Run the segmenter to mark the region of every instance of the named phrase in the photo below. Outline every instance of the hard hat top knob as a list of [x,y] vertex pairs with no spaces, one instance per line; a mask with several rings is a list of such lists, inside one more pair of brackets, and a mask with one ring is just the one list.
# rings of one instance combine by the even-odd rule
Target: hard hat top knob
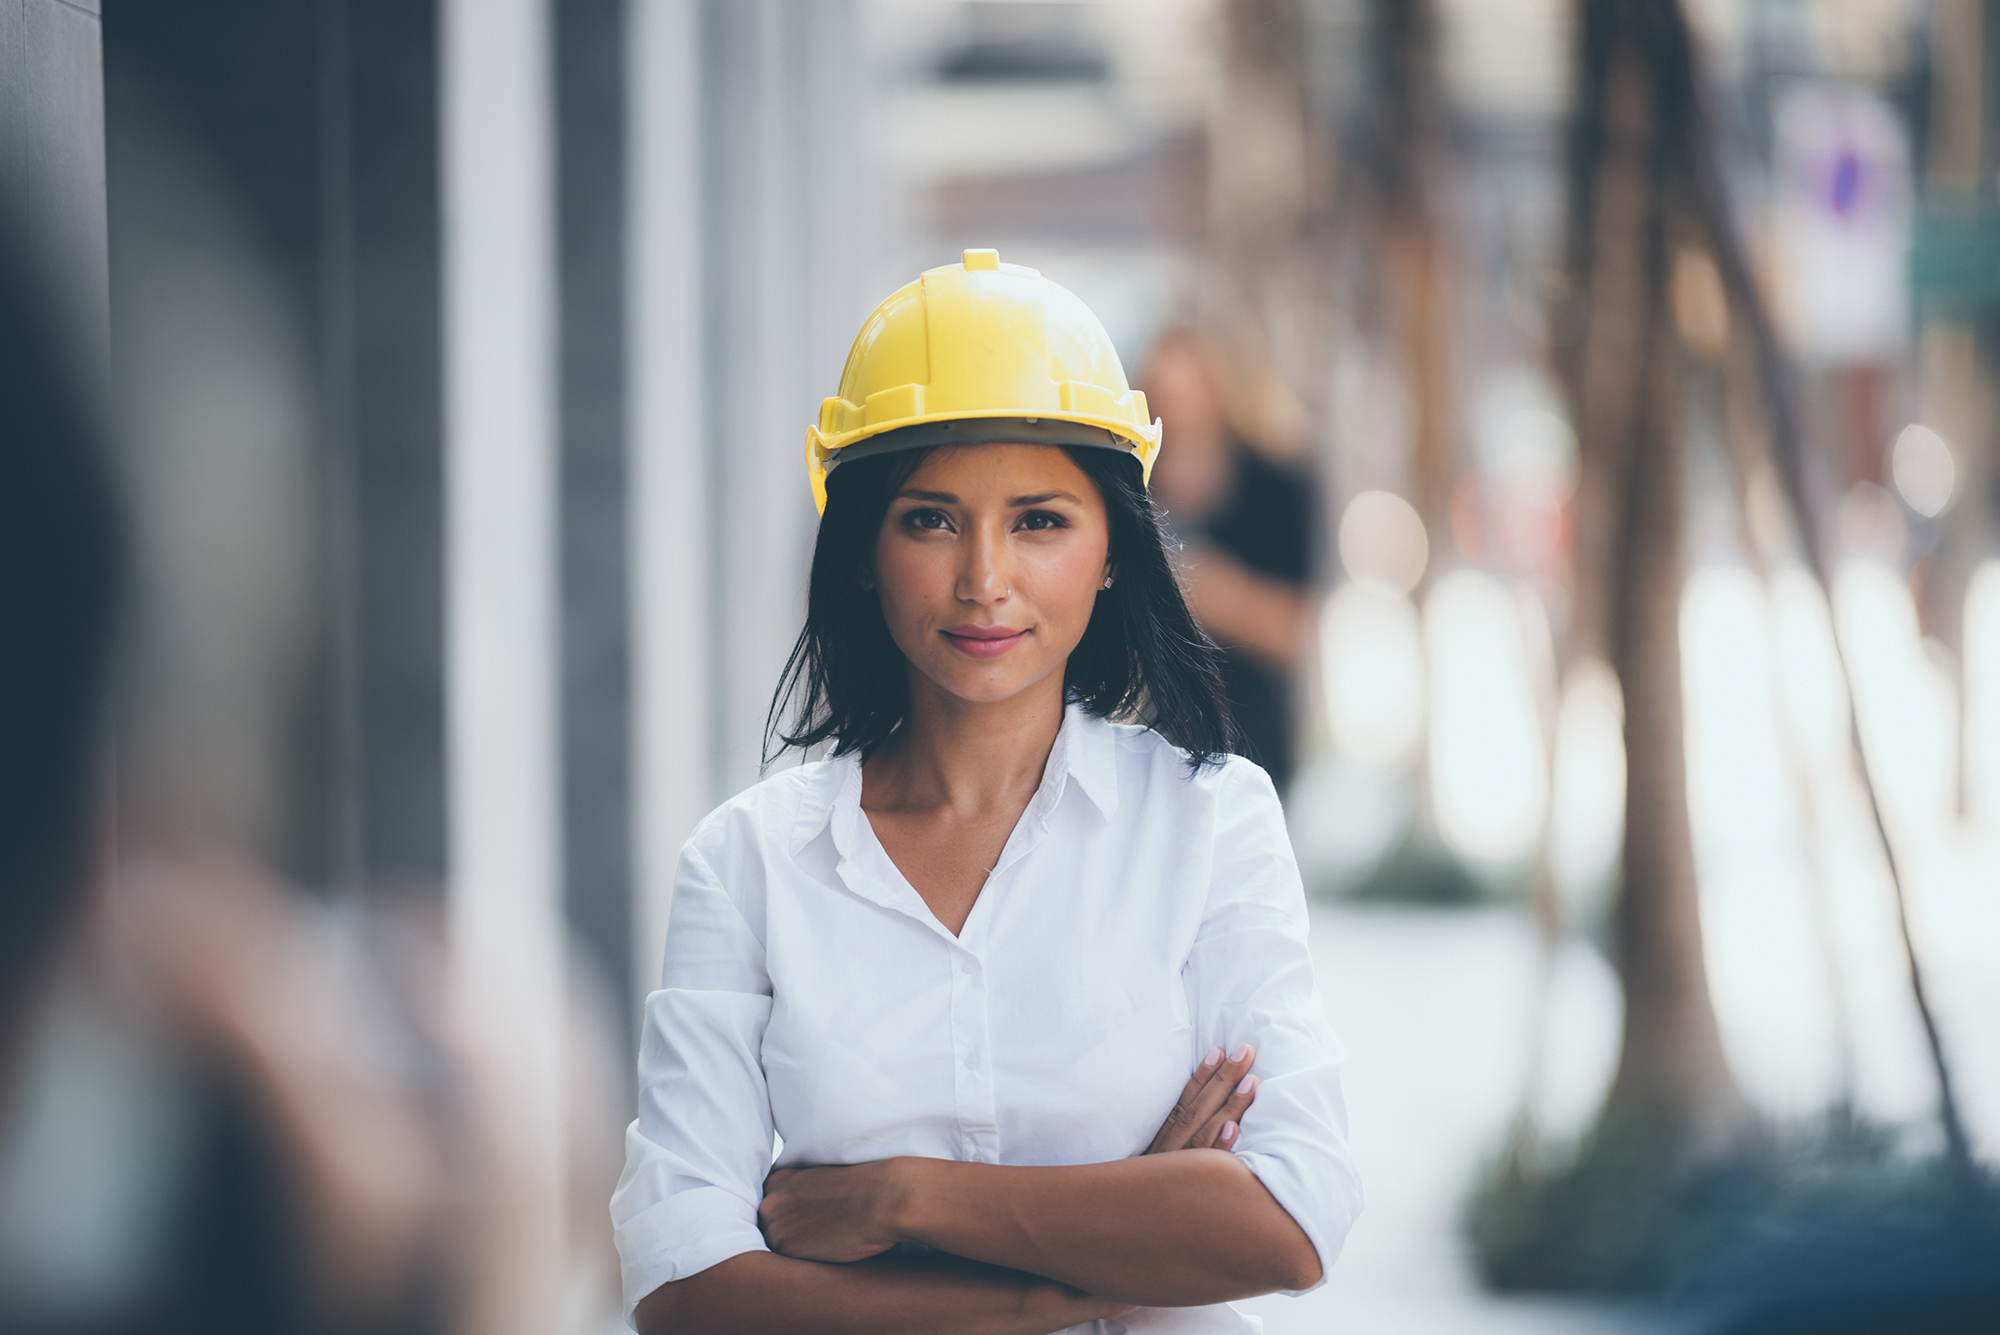
[[986,248],[984,249],[967,249],[962,252],[963,267],[968,271],[987,270],[998,270],[999,262],[997,249]]

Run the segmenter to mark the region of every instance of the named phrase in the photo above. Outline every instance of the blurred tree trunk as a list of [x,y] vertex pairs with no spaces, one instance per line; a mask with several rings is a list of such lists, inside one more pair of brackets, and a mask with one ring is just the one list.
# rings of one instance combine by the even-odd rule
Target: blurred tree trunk
[[1450,504],[1457,473],[1455,395],[1451,365],[1449,248],[1441,231],[1435,194],[1446,148],[1447,117],[1438,60],[1438,20],[1434,0],[1372,0],[1370,16],[1371,62],[1377,82],[1369,160],[1382,235],[1387,305],[1411,401],[1411,498],[1430,535],[1432,555],[1418,597],[1427,589],[1450,538]]
[[[1957,494],[1942,517],[1938,547],[1920,585],[1922,626],[1947,645],[1958,665],[1960,724],[1960,816],[1976,816],[1969,803],[1973,779],[1965,669],[1964,603],[1977,567],[1990,554],[2000,523],[2000,456],[1996,455],[1995,429],[2000,419],[2000,323],[1990,311],[1982,321],[1931,313],[1919,332],[1920,420],[1942,432],[1954,451],[1959,470]],[[2000,172],[2000,98],[1993,95],[2000,17],[2000,0],[1934,0],[1931,10],[1929,129],[1922,166],[1925,194],[1931,206],[1978,210],[1981,183]]]
[[1668,294],[1670,243],[1689,221],[1679,214],[1696,155],[1710,151],[1695,99],[1690,34],[1677,0],[1581,0],[1578,27],[1578,107],[1570,160],[1569,309],[1558,314],[1582,454],[1576,517],[1576,597],[1571,632],[1574,657],[1603,656],[1617,673],[1623,691],[1628,775],[1622,877],[1615,918],[1616,961],[1625,990],[1623,1047],[1605,1115],[1645,1125],[1671,1140],[1713,1143],[1735,1138],[1748,1117],[1726,1061],[1707,983],[1691,836],[1683,746],[1679,630],[1685,450],[1679,422],[1680,368],[1670,338]]
[[1243,380],[1231,417],[1262,446],[1295,447],[1306,430],[1298,403],[1310,395],[1320,362],[1324,276],[1311,271],[1303,241],[1307,221],[1324,186],[1307,117],[1305,89],[1308,39],[1304,0],[1222,0],[1223,90],[1209,125],[1208,233],[1211,252],[1225,285],[1214,313],[1225,348]]
[[[1430,554],[1411,598],[1421,610],[1452,546],[1451,499],[1458,472],[1456,389],[1452,366],[1452,251],[1440,211],[1439,185],[1448,152],[1448,117],[1439,61],[1439,22],[1435,0],[1370,0],[1367,12],[1372,87],[1363,160],[1375,250],[1382,258],[1378,281],[1386,338],[1400,366],[1409,403],[1408,496],[1424,524]],[[1482,888],[1443,843],[1437,817],[1428,732],[1435,702],[1428,624],[1424,623],[1424,685],[1426,744],[1419,747],[1411,778],[1413,813],[1404,843],[1394,860],[1398,875],[1413,878],[1427,896],[1455,900],[1476,898]]]

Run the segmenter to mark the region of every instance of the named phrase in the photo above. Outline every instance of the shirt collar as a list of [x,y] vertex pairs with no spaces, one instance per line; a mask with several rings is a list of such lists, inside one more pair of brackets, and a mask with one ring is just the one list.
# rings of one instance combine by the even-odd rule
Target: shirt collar
[[[1112,724],[1087,714],[1079,705],[1070,702],[1051,751],[1040,790],[1030,810],[1040,807],[1045,814],[1053,810],[1071,781],[1107,821],[1116,810],[1118,796],[1116,769],[1117,734]],[[817,763],[802,789],[792,840],[792,853],[798,853],[835,820],[836,808],[858,807],[861,787],[861,756],[852,753]]]
[[811,773],[801,785],[797,817],[793,827],[791,851],[795,857],[828,826],[842,788],[851,777],[859,793],[860,756],[851,755],[827,758],[810,764]]
[[[1073,702],[1066,706],[1064,721],[1050,755],[1045,781],[1045,788],[1050,778],[1057,778],[1065,785],[1072,780],[1107,821],[1114,813],[1117,805],[1116,755],[1117,739],[1113,724],[1091,716],[1079,705]],[[1052,801],[1062,796],[1059,790],[1051,794]]]

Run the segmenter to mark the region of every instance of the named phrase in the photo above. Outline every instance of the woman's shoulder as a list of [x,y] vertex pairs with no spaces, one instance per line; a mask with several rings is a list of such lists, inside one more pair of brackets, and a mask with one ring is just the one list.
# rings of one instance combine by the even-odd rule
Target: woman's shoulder
[[1139,724],[1103,721],[1098,724],[1104,729],[1118,759],[1119,773],[1142,783],[1147,793],[1171,794],[1183,800],[1212,803],[1278,801],[1273,783],[1262,768],[1243,756],[1227,753],[1199,766],[1193,765],[1189,753],[1153,729]]
[[813,760],[769,774],[717,806],[695,827],[687,846],[712,865],[731,859],[750,849],[788,840],[813,809],[825,814],[851,760]]

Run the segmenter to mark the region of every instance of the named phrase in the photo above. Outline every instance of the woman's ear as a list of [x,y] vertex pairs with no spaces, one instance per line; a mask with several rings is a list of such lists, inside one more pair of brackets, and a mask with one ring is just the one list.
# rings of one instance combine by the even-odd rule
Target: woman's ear
[[871,567],[864,565],[857,572],[858,583],[863,589],[872,590],[876,587],[875,578]]
[[1100,587],[1101,591],[1111,589],[1116,580],[1116,574],[1115,567],[1107,561]]

